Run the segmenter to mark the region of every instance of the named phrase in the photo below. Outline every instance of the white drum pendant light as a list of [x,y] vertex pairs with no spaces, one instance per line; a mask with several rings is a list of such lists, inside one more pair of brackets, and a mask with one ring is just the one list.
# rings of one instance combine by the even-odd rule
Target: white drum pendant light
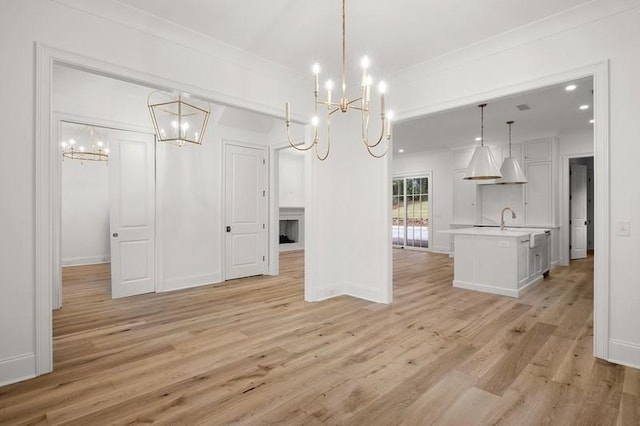
[[528,182],[526,177],[517,159],[511,156],[511,127],[514,121],[508,121],[507,123],[509,127],[509,157],[505,158],[500,170],[503,177],[495,182],[497,184],[524,184]]
[[475,180],[496,179],[502,177],[492,153],[489,147],[484,146],[484,108],[488,104],[482,104],[478,106],[481,108],[481,145],[475,149],[474,153],[468,166],[465,174],[464,179],[469,180]]

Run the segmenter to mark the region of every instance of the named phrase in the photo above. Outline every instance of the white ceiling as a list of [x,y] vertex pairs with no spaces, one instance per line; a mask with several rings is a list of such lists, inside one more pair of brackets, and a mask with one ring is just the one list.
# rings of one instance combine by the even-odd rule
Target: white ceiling
[[[372,72],[384,79],[407,67],[462,48],[591,2],[590,0],[398,0],[347,0],[347,66],[358,67],[360,55],[368,54],[372,61]],[[341,36],[341,0],[248,0],[237,1],[223,0],[117,0],[123,4],[226,43],[292,69],[308,73],[313,62],[318,61],[336,76],[339,72]]]
[[[380,0],[347,0],[347,64],[353,72],[358,66],[360,56],[366,52],[372,60],[372,73],[383,78],[408,67],[561,13],[566,13],[593,0],[421,0],[398,0],[384,2]],[[338,76],[340,56],[341,0],[246,0],[240,1],[218,0],[112,0],[118,3],[210,37],[300,72],[309,73],[311,63],[319,60],[334,78]],[[565,92],[563,87],[554,87],[489,102],[485,112],[485,141],[489,144],[502,143],[507,133],[506,120],[514,120],[514,140],[530,135],[543,134],[557,134],[590,126],[591,111],[577,111],[578,104],[591,103],[591,80],[583,80],[575,92]],[[479,108],[472,106],[395,124],[394,148],[404,148],[406,153],[451,147],[473,145],[479,133]],[[219,124],[265,133],[274,129],[274,119],[255,113],[226,107]],[[137,92],[142,100],[149,89],[114,80],[102,83],[119,86],[130,97]],[[527,103],[533,109],[523,112],[517,111],[515,105]],[[68,74],[69,84],[74,84],[73,76]]]
[[[507,121],[513,120],[512,141],[516,142],[537,137],[584,131],[588,131],[594,126],[588,122],[593,116],[593,80],[589,77],[537,90],[488,101],[484,112],[485,144],[492,145],[502,145],[508,142],[508,128]],[[405,155],[414,152],[469,146],[479,144],[474,139],[480,136],[480,123],[481,111],[476,104],[415,119],[395,124],[394,129],[394,142],[395,155]],[[516,105],[527,104],[531,109],[521,112]],[[567,84],[574,84],[578,87],[573,91],[565,91]],[[589,110],[579,110],[580,105],[589,105]],[[404,154],[399,154],[397,149],[404,149]]]

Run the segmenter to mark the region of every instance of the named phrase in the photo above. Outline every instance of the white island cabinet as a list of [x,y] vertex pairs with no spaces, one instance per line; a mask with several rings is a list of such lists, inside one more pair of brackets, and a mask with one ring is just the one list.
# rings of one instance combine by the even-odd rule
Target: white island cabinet
[[482,228],[475,227],[444,231],[453,235],[455,240],[454,273],[453,286],[473,290],[503,295],[517,298],[534,285],[543,280],[549,269],[549,229],[511,228],[503,230],[496,228]]

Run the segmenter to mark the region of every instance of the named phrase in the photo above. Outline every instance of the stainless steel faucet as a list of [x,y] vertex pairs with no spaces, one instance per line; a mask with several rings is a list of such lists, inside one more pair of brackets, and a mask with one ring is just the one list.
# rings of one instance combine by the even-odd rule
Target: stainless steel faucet
[[502,209],[501,214],[501,222],[500,229],[503,230],[505,229],[505,225],[504,214],[507,210],[511,211],[512,215],[512,219],[516,219],[516,214],[510,207],[506,207]]

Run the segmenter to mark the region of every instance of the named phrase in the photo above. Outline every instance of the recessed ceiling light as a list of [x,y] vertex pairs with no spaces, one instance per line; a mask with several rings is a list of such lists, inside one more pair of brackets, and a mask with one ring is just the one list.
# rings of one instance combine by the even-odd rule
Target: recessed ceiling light
[[596,121],[593,119],[592,119],[588,121],[590,122],[588,123],[592,124]]
[[565,88],[566,91],[572,91],[576,89],[578,87],[574,84],[569,84],[571,85],[567,85]]
[[581,110],[585,110],[589,109],[589,105],[588,105],[584,104],[586,105],[582,105],[578,108]]
[[398,151],[399,153],[403,153],[404,151],[404,149],[399,149]]
[[476,136],[475,141],[480,141],[483,139],[481,137],[477,137]]

